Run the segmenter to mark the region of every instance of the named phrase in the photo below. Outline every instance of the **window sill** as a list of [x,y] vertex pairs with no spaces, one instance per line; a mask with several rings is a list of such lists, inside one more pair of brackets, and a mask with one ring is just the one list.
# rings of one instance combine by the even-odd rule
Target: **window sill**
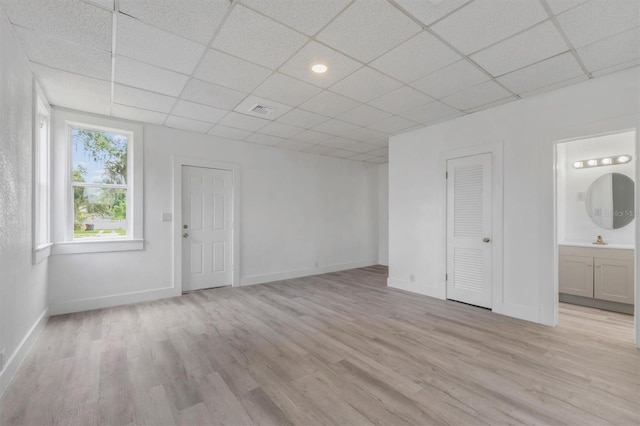
[[39,246],[33,250],[32,257],[32,264],[37,264],[51,255],[52,248],[53,244],[52,243],[48,243]]
[[144,240],[140,239],[127,239],[117,240],[113,240],[104,240],[98,241],[94,240],[86,241],[72,241],[55,243],[52,248],[52,254],[57,255],[110,252],[144,250]]

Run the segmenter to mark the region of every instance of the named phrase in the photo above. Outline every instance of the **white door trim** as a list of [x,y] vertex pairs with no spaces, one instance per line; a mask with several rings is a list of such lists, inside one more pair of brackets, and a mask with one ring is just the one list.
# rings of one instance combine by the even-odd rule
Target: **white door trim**
[[172,246],[173,252],[173,287],[178,294],[182,294],[182,245],[183,241],[182,234],[182,166],[188,166],[227,170],[233,172],[233,224],[232,253],[233,257],[232,286],[240,286],[240,249],[239,245],[240,211],[239,193],[240,183],[240,165],[234,163],[214,161],[178,156],[173,156],[173,218],[172,222],[173,230],[173,242]]
[[[492,211],[492,312],[503,313],[503,194],[503,142],[491,143],[446,151],[439,153],[442,175],[442,184],[440,188],[441,223],[447,224],[447,182],[445,178],[448,160],[487,153],[491,153],[493,158],[492,177],[493,204]],[[446,284],[445,274],[447,270],[447,256],[444,255],[443,272],[439,295],[442,299],[446,299]],[[444,253],[447,253],[447,229],[445,225],[441,231],[441,239]]]
[[[557,145],[568,141],[606,134],[617,133],[630,130],[636,130],[636,155],[640,154],[640,116],[635,114],[596,122],[586,123],[563,129],[557,129],[546,134],[541,141],[539,163],[541,168],[540,173],[540,186],[552,189],[553,198],[548,203],[540,202],[540,218],[552,216],[552,229],[540,229],[540,271],[545,263],[552,262],[552,277],[541,277],[539,289],[540,305],[540,322],[544,324],[554,326],[558,325],[559,295],[558,270],[557,199]],[[640,276],[638,269],[640,262],[640,226],[636,223],[635,295],[634,319],[635,345],[640,348]],[[640,206],[640,185],[640,168],[636,163],[636,213]],[[552,260],[544,256],[553,256]],[[551,284],[544,285],[545,281]]]

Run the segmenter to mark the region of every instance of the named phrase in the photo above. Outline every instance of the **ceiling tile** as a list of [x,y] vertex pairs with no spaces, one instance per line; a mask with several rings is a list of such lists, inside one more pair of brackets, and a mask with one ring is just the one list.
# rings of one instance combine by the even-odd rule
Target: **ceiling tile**
[[391,114],[368,105],[363,104],[339,116],[337,119],[361,126],[367,126],[377,121],[390,117]]
[[128,106],[127,105],[113,104],[111,108],[111,115],[115,117],[147,123],[162,125],[167,117],[167,114]]
[[328,156],[338,158],[346,158],[354,155],[354,153],[353,152],[340,149],[338,149],[330,152],[326,154]]
[[442,101],[453,107],[461,110],[465,110],[490,103],[491,102],[509,97],[511,94],[493,81],[488,81],[443,98]]
[[243,140],[247,137],[250,136],[251,132],[224,126],[218,124],[209,131],[208,133],[219,137],[232,139],[239,140]]
[[493,108],[506,103],[512,102],[518,99],[514,96],[510,96],[510,97],[500,99],[490,102],[486,104],[480,105],[466,110],[467,113],[471,113],[476,112],[482,110]]
[[345,133],[350,131],[357,130],[358,126],[335,119],[331,119],[314,127],[313,130],[337,136],[340,136]]
[[79,0],[56,1],[46,0],[17,0],[13,1],[3,1],[4,9],[12,23],[24,27],[35,30],[52,37],[58,37],[89,47],[110,52],[112,35],[112,13],[104,9]]
[[385,155],[385,157],[376,157],[370,160],[369,160],[365,162],[376,164],[383,164],[388,163],[388,159]]
[[213,124],[187,118],[179,117],[171,115],[167,119],[165,123],[166,126],[174,128],[192,131],[200,133],[206,133],[212,126]]
[[457,9],[472,0],[459,0],[437,1],[413,0],[395,0],[399,5],[420,21],[427,26],[442,18]]
[[277,121],[299,127],[307,129],[326,121],[330,118],[321,115],[309,112],[299,109],[293,109],[287,113],[277,119]]
[[326,154],[335,150],[336,149],[332,147],[328,147],[320,145],[309,145],[302,149],[302,152],[304,152],[322,155],[326,155]]
[[296,0],[279,0],[275,1],[253,0],[242,0],[243,4],[295,29],[309,35],[315,34],[349,4],[350,0],[308,0],[304,1]]
[[306,110],[327,116],[334,117],[354,108],[360,104],[358,102],[336,94],[327,91],[323,91],[300,106],[300,108]]
[[117,56],[115,62],[115,82],[155,92],[172,96],[178,96],[182,91],[189,78],[185,75],[163,69],[122,56]]
[[379,108],[394,114],[400,114],[406,111],[423,105],[433,101],[432,98],[407,86],[403,86],[370,102],[369,105]]
[[271,122],[270,121],[253,117],[247,115],[241,114],[234,112],[230,112],[227,116],[222,119],[219,123],[221,125],[247,131],[257,131],[261,129]]
[[89,48],[61,39],[48,37],[41,32],[31,30],[17,26],[13,28],[30,60],[50,67],[72,72],[103,80],[111,80],[111,54],[106,51]]
[[490,79],[491,78],[466,59],[464,59],[413,82],[411,86],[435,98],[441,98],[473,86]]
[[191,74],[196,66],[205,49],[203,45],[145,24],[123,14],[118,14],[117,23],[116,52],[121,55],[164,68],[186,74]]
[[278,137],[258,133],[254,133],[245,139],[248,142],[264,145],[272,146],[285,141],[285,139]]
[[179,100],[171,112],[172,115],[182,117],[189,118],[209,123],[216,123],[226,115],[228,111],[204,105],[183,100]]
[[367,152],[372,155],[385,157],[388,156],[389,150],[388,148],[381,148],[376,146],[377,149]]
[[462,115],[462,112],[438,101],[436,101],[403,113],[402,116],[415,122],[420,123],[425,125],[440,121],[446,118],[451,118],[457,116]]
[[347,149],[356,153],[368,153],[375,150],[379,150],[381,148],[376,145],[371,144],[367,143],[359,143],[359,144],[348,147],[350,148]]
[[373,143],[378,145],[382,144],[388,139],[388,135],[379,131],[368,128],[360,128],[347,132],[343,135],[348,138],[363,142]]
[[194,75],[198,79],[247,93],[252,92],[265,80],[272,74],[272,70],[258,65],[253,64],[244,60],[213,49],[208,49],[199,65],[196,69]]
[[274,21],[248,9],[238,4],[232,12],[214,41],[212,47],[272,69],[276,69],[302,46],[308,39],[304,36]]
[[295,151],[303,151],[304,149],[314,145],[309,144],[304,142],[300,142],[295,140],[286,140],[273,145],[277,148],[285,149]]
[[[341,137],[334,137],[323,142],[319,145],[336,148],[345,149],[355,146],[359,144],[359,142],[348,139]],[[353,152],[350,153],[353,155]]]
[[330,90],[337,93],[363,102],[367,102],[379,96],[389,92],[401,86],[402,84],[368,67],[364,67],[332,86]]
[[557,56],[519,70],[510,73],[498,78],[499,82],[511,90],[516,93],[522,93],[557,83],[561,81],[576,77],[584,74],[580,66],[571,53],[569,52]]
[[577,6],[589,0],[547,0],[547,4],[554,15],[556,15],[569,9]]
[[522,98],[529,97],[537,95],[541,93],[547,92],[558,89],[563,87],[581,82],[587,80],[588,78],[584,73],[582,75],[555,83],[548,86],[546,86],[526,92],[521,93],[519,94]]
[[636,59],[629,62],[624,63],[620,64],[610,67],[591,73],[593,77],[597,77],[605,75],[614,72],[625,70],[633,67],[640,66],[640,59]]
[[472,55],[471,58],[482,67],[496,77],[569,50],[568,46],[559,32],[551,21],[546,21],[539,25]]
[[[294,77],[320,87],[327,88],[338,81],[360,68],[362,64],[326,46],[320,44],[312,40],[306,45],[280,68],[280,72]],[[311,66],[320,63],[325,64],[328,68],[327,72],[320,74],[311,71]]]
[[390,134],[396,134],[405,130],[416,126],[416,123],[414,122],[398,116],[394,116],[387,119],[380,121],[368,127],[371,129]]
[[385,0],[356,0],[348,9],[341,14],[323,30],[318,34],[317,39],[363,62],[368,62],[401,43],[420,31],[421,27]]
[[219,86],[196,79],[192,79],[185,87],[182,97],[184,99],[228,110],[232,109],[242,101],[246,96],[245,94],[237,91]]
[[266,134],[286,138],[290,138],[304,131],[304,129],[277,122],[272,122],[260,129],[260,132]]
[[300,141],[314,144],[323,142],[330,139],[334,137],[334,136],[327,134],[311,130],[307,130],[295,136],[295,139]]
[[182,0],[178,1],[172,0],[119,0],[119,10],[148,24],[203,44],[208,44],[230,5],[229,0]]
[[371,66],[403,82],[408,83],[459,60],[462,57],[432,35],[424,31],[372,62]]
[[173,107],[176,101],[176,98],[171,97],[116,84],[114,88],[114,102],[126,105],[164,113],[169,113]]
[[607,38],[640,25],[640,2],[636,0],[624,0],[620,1],[612,0],[595,0],[583,4],[557,16],[557,20],[563,30],[574,47],[579,48],[599,40]]
[[593,72],[631,61],[640,57],[640,26],[636,28],[614,36],[583,47],[577,50],[577,54],[581,59],[588,70]]
[[98,114],[109,115],[110,111],[111,84],[105,81],[79,75],[51,68],[37,64],[32,64],[32,70],[41,85],[47,99],[52,105],[65,107]]
[[292,106],[296,106],[308,100],[322,91],[320,88],[279,73],[275,73],[265,81],[253,94]]
[[475,0],[449,16],[433,25],[431,29],[465,54],[469,54],[513,35],[549,17],[539,1],[521,0],[509,1],[508,8],[503,1],[487,0]]
[[367,154],[358,154],[353,156],[347,157],[347,159],[354,161],[360,161],[367,162],[374,159],[378,158],[378,157],[373,155]]

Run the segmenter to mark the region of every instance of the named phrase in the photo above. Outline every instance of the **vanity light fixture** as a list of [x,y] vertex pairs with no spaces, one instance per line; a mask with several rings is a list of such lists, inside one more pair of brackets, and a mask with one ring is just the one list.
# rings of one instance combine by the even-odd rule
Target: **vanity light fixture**
[[594,167],[614,165],[620,164],[624,164],[630,162],[632,158],[631,155],[618,155],[618,156],[598,158],[596,159],[583,160],[577,161],[573,163],[573,168],[577,169]]
[[325,73],[328,69],[326,65],[319,63],[318,64],[314,64],[311,68],[313,72],[320,74]]

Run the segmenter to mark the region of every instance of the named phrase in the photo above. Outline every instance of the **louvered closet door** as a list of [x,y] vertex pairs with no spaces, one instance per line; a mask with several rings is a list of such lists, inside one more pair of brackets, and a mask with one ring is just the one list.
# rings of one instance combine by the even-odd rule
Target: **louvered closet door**
[[492,153],[449,160],[447,164],[448,177],[447,184],[447,298],[483,307],[491,308],[491,283],[492,251],[491,247],[492,203]]

